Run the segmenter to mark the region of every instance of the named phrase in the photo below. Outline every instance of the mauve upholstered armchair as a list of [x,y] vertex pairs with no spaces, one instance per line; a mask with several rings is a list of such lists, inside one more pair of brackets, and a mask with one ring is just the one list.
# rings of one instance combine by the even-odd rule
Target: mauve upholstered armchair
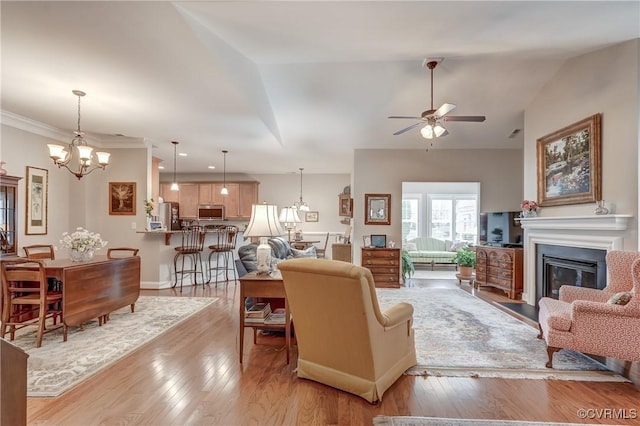
[[[539,320],[540,336],[546,341],[549,360],[546,366],[552,368],[553,354],[563,348],[594,355],[610,357],[627,361],[627,371],[631,361],[640,361],[640,252],[612,251],[607,254],[606,260],[608,273],[607,286],[602,290],[571,286],[560,286],[559,300],[543,297],[539,302]],[[609,302],[612,296],[622,293],[631,296],[627,304],[622,305]]]
[[372,403],[379,401],[386,390],[409,368],[416,364],[416,358],[413,328],[413,305],[401,302],[382,312],[379,307],[373,279],[368,269],[345,262],[323,259],[299,258],[280,262],[277,266],[281,271],[296,333],[298,352],[297,377],[313,380],[359,396]]

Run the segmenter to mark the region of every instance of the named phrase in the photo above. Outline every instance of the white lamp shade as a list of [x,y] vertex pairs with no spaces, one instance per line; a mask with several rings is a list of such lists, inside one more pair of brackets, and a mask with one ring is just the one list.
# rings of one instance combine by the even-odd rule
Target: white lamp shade
[[279,236],[284,234],[279,221],[276,205],[258,204],[254,204],[252,207],[252,211],[251,218],[246,230],[243,235],[247,237],[266,237]]
[[64,146],[55,144],[49,144],[47,145],[49,149],[50,157],[55,159],[58,160],[63,160],[65,156],[66,157],[65,153]]
[[97,157],[98,159],[98,163],[101,165],[108,165],[109,163],[110,155],[112,154],[105,152],[96,152]]
[[296,209],[290,207],[286,207],[282,209],[279,217],[279,221],[283,223],[289,224],[294,223],[300,223],[301,221]]
[[421,132],[422,136],[427,139],[432,139],[434,135],[433,127],[429,124],[426,125],[426,126],[422,128],[420,132]]
[[82,146],[77,146],[77,148],[79,155],[80,160],[90,160],[93,149],[92,147],[81,145]]
[[228,190],[226,186],[225,186],[221,189],[220,194],[223,195],[228,195]]
[[310,207],[305,203],[303,202],[298,208],[298,210],[303,211],[310,211]]
[[174,181],[171,185],[170,190],[173,191],[178,191],[179,189],[179,185],[175,182]]
[[440,137],[446,130],[445,128],[438,123],[439,124],[436,124],[433,130],[435,134],[436,137]]

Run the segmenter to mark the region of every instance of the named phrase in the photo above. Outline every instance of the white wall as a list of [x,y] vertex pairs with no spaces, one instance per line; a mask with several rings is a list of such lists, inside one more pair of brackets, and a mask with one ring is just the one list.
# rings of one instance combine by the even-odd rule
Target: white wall
[[[522,179],[523,159],[522,150],[428,150],[395,150],[391,156],[389,150],[355,150],[352,193],[354,198],[354,263],[360,264],[360,249],[363,235],[378,234],[387,234],[387,240],[401,241],[401,214],[402,182],[480,182],[480,211],[518,210],[522,197],[523,183]],[[391,225],[364,225],[364,193],[376,193],[391,194]]]
[[[537,200],[536,142],[539,138],[596,113],[602,113],[602,196],[612,213],[635,215],[626,234],[624,246],[625,250],[636,250],[638,246],[637,228],[638,204],[638,158],[640,104],[639,63],[640,41],[636,39],[568,60],[538,94],[525,111],[524,184],[524,198]],[[595,203],[540,208],[540,217],[550,217],[594,215]]]

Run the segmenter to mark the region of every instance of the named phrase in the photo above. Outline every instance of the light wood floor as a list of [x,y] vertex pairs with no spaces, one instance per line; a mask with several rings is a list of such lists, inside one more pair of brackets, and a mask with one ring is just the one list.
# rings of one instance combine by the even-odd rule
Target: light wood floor
[[[619,410],[628,417],[640,416],[640,390],[632,384],[559,381],[456,378],[403,376],[386,392],[381,403],[373,405],[358,397],[317,383],[295,378],[295,353],[292,365],[286,365],[281,342],[275,341],[276,345],[253,345],[251,333],[246,333],[244,365],[238,364],[238,292],[232,282],[227,288],[186,288],[181,296],[211,296],[221,298],[209,308],[166,332],[127,357],[57,398],[28,398],[28,423],[34,425],[193,425],[371,425],[373,417],[380,415],[398,415],[547,421],[577,423],[640,425],[639,419],[579,418],[579,410]],[[172,290],[143,291],[144,295],[181,295]],[[483,298],[500,300],[500,294],[481,290]],[[413,285],[451,285],[421,282]]]

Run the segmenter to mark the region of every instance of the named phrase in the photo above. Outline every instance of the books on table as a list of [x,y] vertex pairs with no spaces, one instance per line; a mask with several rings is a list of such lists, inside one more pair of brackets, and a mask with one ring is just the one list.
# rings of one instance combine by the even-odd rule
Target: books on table
[[284,325],[286,322],[286,316],[285,309],[283,308],[278,308],[272,312],[265,318],[264,323],[265,324],[280,325]]
[[269,303],[257,303],[245,310],[245,322],[252,323],[264,323],[265,319],[271,312],[271,308]]

